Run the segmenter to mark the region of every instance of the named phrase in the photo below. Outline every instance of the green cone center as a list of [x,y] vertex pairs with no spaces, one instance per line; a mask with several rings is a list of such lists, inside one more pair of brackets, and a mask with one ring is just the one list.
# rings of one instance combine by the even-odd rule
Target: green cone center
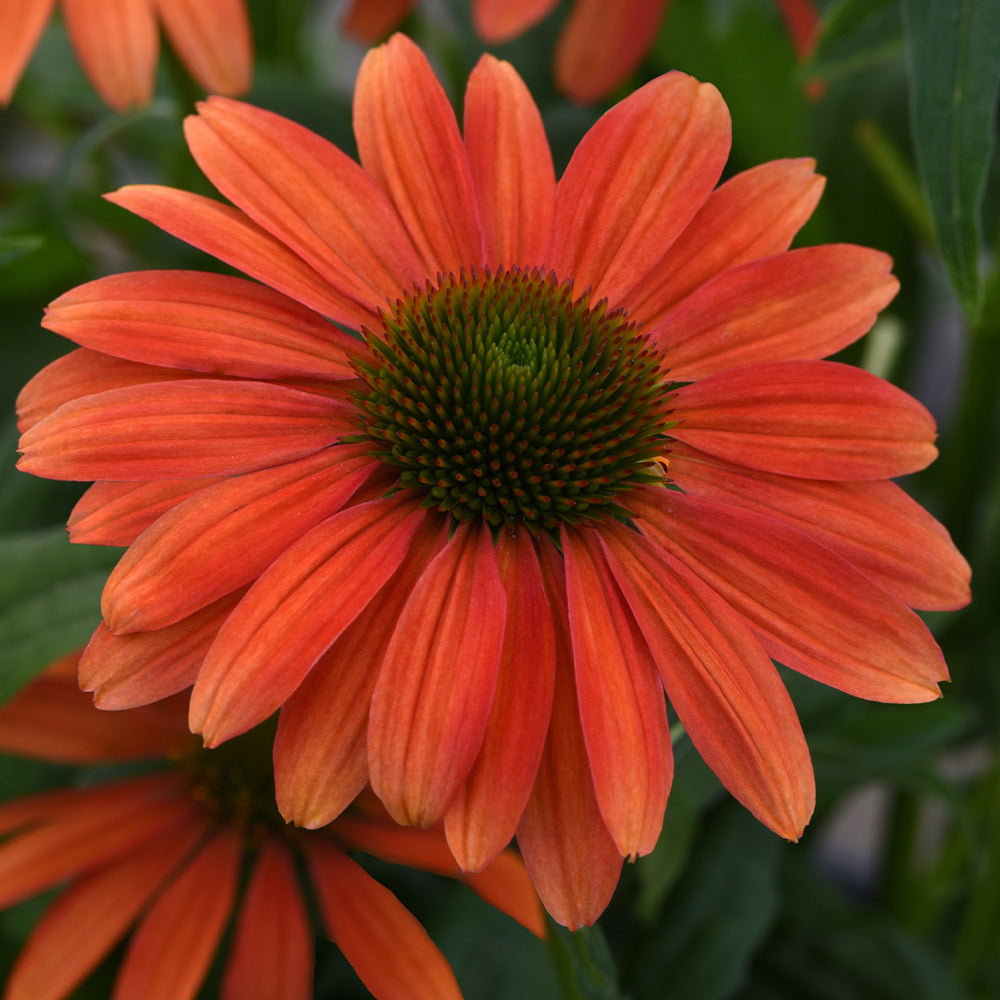
[[592,305],[588,294],[575,298],[572,282],[559,283],[554,275],[516,269],[449,276],[398,301],[378,332],[365,331],[374,359],[358,366],[367,388],[359,397],[366,437],[380,444],[383,460],[400,470],[399,485],[424,491],[426,507],[436,507],[461,522],[481,518],[492,526],[523,524],[550,531],[567,522],[606,515],[623,516],[619,495],[630,486],[659,479],[650,463],[666,451],[670,385],[660,367],[660,357],[623,311],[608,311],[605,300]]

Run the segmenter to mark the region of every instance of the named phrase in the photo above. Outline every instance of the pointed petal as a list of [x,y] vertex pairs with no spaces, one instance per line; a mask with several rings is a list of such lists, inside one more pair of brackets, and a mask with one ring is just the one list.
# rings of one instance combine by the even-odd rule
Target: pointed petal
[[486,267],[541,265],[551,237],[555,192],[555,177],[551,154],[540,114],[524,82],[511,65],[484,54],[469,77],[464,106],[464,133],[483,231]]
[[773,475],[736,466],[675,443],[670,454],[670,478],[686,493],[745,507],[784,521],[847,559],[878,585],[911,607],[929,610],[954,610],[969,602],[970,567],[953,544],[947,530],[897,485],[887,481],[852,483],[828,482]]
[[763,471],[815,479],[852,480],[886,479],[920,470],[931,462],[938,452],[932,443],[937,434],[933,419],[925,407],[902,390],[859,368],[828,361],[786,361],[751,365],[721,372],[683,387],[675,393],[673,418],[680,422],[670,430],[670,435],[712,456]]
[[147,528],[163,514],[195,493],[221,480],[214,478],[193,479],[140,482],[98,482],[89,487],[74,507],[67,521],[70,538],[73,543],[122,547],[130,545]]
[[715,190],[663,257],[644,283],[633,291],[629,299],[629,316],[653,329],[674,306],[712,278],[733,267],[786,251],[796,234],[812,213],[822,193],[825,179],[815,174],[815,161],[806,158],[771,161],[737,174]]
[[783,522],[747,510],[667,490],[641,487],[630,496],[630,509],[638,516],[644,533],[707,581],[749,622],[768,654],[789,667],[855,696],[887,702],[924,702],[940,696],[938,682],[948,677],[941,651],[918,616],[874,584],[841,557]]
[[451,104],[422,51],[404,35],[395,34],[387,43],[368,52],[360,68],[354,94],[354,126],[361,163],[365,170],[392,201],[422,261],[427,277],[480,266],[483,261],[482,237],[476,211],[475,193],[468,160]]
[[545,263],[561,279],[573,278],[577,295],[590,288],[594,302],[606,296],[612,308],[626,304],[633,289],[638,288],[712,192],[729,152],[730,130],[728,111],[716,88],[673,71],[643,86],[609,111],[584,135],[558,185],[552,243]]
[[158,898],[133,935],[119,971],[115,987],[115,1000],[175,1000],[194,997],[204,978],[220,941],[235,900],[242,849],[242,835],[236,828],[223,827],[205,844]]
[[127,858],[82,878],[60,895],[39,920],[15,964],[6,985],[5,1000],[60,1000],[69,995],[113,948],[175,867],[204,834],[204,823],[193,822],[128,854]]
[[556,679],[551,723],[536,782],[518,828],[517,839],[528,873],[547,911],[558,921],[572,930],[594,923],[608,903],[618,882],[622,859],[606,827],[595,794],[581,726],[574,678],[562,557],[549,542],[540,544],[541,565],[556,624]]
[[618,0],[612,12],[605,0],[575,0],[558,40],[555,55],[555,77],[558,88],[577,103],[590,103],[605,97],[628,77],[653,46],[668,0]]
[[308,378],[339,381],[355,377],[349,359],[365,352],[363,344],[299,303],[256,283],[225,275],[188,271],[147,271],[113,275],[86,283],[59,297],[47,308],[43,326],[88,348],[145,364],[255,379]]
[[562,529],[561,537],[565,566],[570,631],[581,722],[596,793],[604,821],[621,854],[632,859],[651,852],[659,836],[673,774],[673,759],[663,691],[656,667],[615,582],[594,531]]
[[68,402],[23,434],[20,447],[24,454],[18,468],[47,478],[77,480],[154,480],[246,473],[311,455],[334,443],[353,429],[352,406],[283,386],[260,382],[189,379],[111,389]]
[[609,523],[600,535],[612,570],[646,638],[673,706],[696,748],[731,793],[768,827],[787,838],[797,840],[813,812],[816,790],[807,745],[793,706],[778,673],[737,612],[683,564],[634,531]]
[[897,293],[898,281],[890,274],[891,258],[877,251],[849,245],[827,245],[790,251],[735,267],[707,282],[666,316],[651,337],[665,356],[672,377],[680,381],[698,379],[739,366],[771,361],[819,359],[839,351],[869,331],[877,315]]
[[158,4],[157,9],[171,44],[181,61],[193,77],[209,92],[230,95],[242,94],[250,88],[253,56],[250,28],[245,0],[173,0]]
[[298,686],[322,654],[359,615],[400,564],[424,515],[410,495],[400,495],[355,506],[326,519],[289,547],[256,582],[225,623],[209,653],[191,695],[190,729],[204,734],[207,745],[213,746],[254,726],[275,712]]
[[206,654],[226,618],[245,593],[241,588],[167,628],[116,636],[103,621],[95,631],[80,661],[79,682],[82,689],[94,692],[94,703],[102,710],[128,709],[152,703],[190,687],[195,681]]
[[801,61],[808,59],[814,47],[820,28],[820,18],[812,0],[775,0],[793,43],[797,58]]
[[376,881],[337,847],[314,837],[307,842],[307,858],[320,911],[328,931],[367,988],[377,1000],[461,1000],[461,993],[450,967],[417,920],[408,912],[390,891]]
[[320,136],[278,115],[235,101],[214,97],[199,105],[199,114],[185,120],[185,134],[194,157],[211,182],[247,215],[300,257],[345,298],[355,303],[356,318],[379,330],[378,308],[424,277],[424,271],[392,205],[356,162]]
[[152,4],[147,0],[62,0],[62,13],[72,45],[89,80],[105,102],[116,110],[123,111],[132,106],[147,104],[152,95],[159,44],[158,30]]
[[494,694],[504,634],[506,599],[489,528],[484,524],[462,524],[420,577],[399,617],[381,667],[372,700],[367,740],[372,788],[398,822],[424,826],[441,818],[451,799],[469,774],[482,742]]
[[349,0],[340,22],[341,30],[362,42],[370,45],[385,37],[408,14],[415,4],[416,0],[381,0],[377,3],[373,3],[369,0]]
[[552,708],[555,662],[555,635],[550,608],[531,535],[523,530],[515,534],[503,529],[498,539],[497,556],[507,604],[507,616],[496,689],[482,745],[472,770],[444,816],[449,846],[464,870],[479,870],[512,840],[531,791],[544,746]]
[[557,0],[472,0],[472,20],[477,33],[481,39],[492,44],[507,41],[518,36],[539,22],[557,6]]
[[287,821],[310,828],[323,827],[348,807],[368,782],[367,727],[371,697],[391,634],[413,587],[431,559],[445,545],[447,522],[442,518],[427,514],[410,542],[402,564],[373,600],[327,651],[281,708],[273,749],[277,806]]
[[239,907],[233,942],[220,993],[221,1000],[249,1000],[254,997],[276,1000],[311,1000],[313,993],[314,948],[313,933],[299,886],[293,858],[283,842],[273,835],[266,840],[261,848]]
[[300,460],[220,482],[192,496],[162,516],[135,541],[110,575],[102,597],[102,612],[110,628],[117,633],[153,630],[168,626],[255,579],[299,538],[343,507],[379,466],[359,445],[341,445]]
[[8,104],[21,76],[37,45],[52,14],[56,0],[7,0],[0,9],[0,104]]

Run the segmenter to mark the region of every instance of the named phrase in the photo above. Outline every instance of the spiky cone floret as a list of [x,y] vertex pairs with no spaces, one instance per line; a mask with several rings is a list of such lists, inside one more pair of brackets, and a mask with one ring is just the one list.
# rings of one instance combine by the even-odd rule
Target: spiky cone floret
[[780,836],[798,838],[813,809],[813,778],[804,736],[771,659],[860,697],[902,702],[936,698],[947,668],[914,608],[955,608],[968,601],[968,567],[941,526],[891,481],[933,459],[934,420],[916,400],[865,371],[822,359],[861,337],[898,289],[886,254],[853,245],[788,248],[823,188],[810,160],[772,161],[717,184],[729,150],[729,114],[717,90],[677,72],[656,79],[607,112],[585,136],[557,184],[537,107],[512,67],[485,55],[469,78],[463,133],[421,50],[400,35],[367,54],[357,82],[354,117],[361,164],[295,123],[237,102],[212,97],[185,126],[199,166],[235,207],[165,187],[127,187],[110,198],[257,280],[184,271],[113,275],[70,291],[50,305],[44,325],[81,346],[34,378],[21,394],[23,469],[44,476],[95,481],[69,520],[75,541],[130,546],[105,587],[102,622],[81,661],[80,680],[104,709],[143,704],[193,685],[189,723],[213,747],[280,712],[274,748],[278,804],[285,817],[310,828],[333,820],[369,781],[394,819],[417,826],[442,820],[457,860],[474,871],[516,837],[549,912],[571,927],[595,920],[611,895],[622,860],[649,852],[657,838],[673,771],[667,705],[729,790]]

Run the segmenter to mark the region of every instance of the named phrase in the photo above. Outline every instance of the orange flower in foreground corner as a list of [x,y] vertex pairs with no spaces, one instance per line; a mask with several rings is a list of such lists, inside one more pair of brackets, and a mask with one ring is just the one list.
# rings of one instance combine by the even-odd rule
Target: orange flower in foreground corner
[[[245,0],[61,0],[61,9],[71,43],[87,76],[104,101],[118,111],[147,103],[152,96],[159,44],[158,19],[162,24],[175,51],[195,80],[209,92],[237,95],[249,90],[252,70],[252,45]],[[56,6],[56,0],[4,0],[0,7],[0,104],[8,102]]]
[[110,199],[263,282],[198,272],[143,272],[107,277],[72,290],[51,305],[44,325],[83,346],[36,375],[19,397],[24,470],[47,477],[96,481],[70,517],[74,541],[130,546],[104,589],[102,623],[81,660],[80,681],[106,709],[145,703],[192,685],[190,725],[214,746],[281,712],[275,743],[278,807],[306,827],[329,823],[368,781],[396,820],[421,826],[443,818],[451,848],[466,870],[482,866],[514,836],[550,913],[572,927],[596,918],[615,887],[622,859],[650,852],[660,829],[673,769],[664,691],[695,746],[734,795],[782,837],[798,838],[813,809],[813,772],[795,711],[770,658],[859,697],[904,702],[936,698],[947,668],[928,630],[910,607],[954,608],[968,601],[968,568],[942,527],[889,480],[933,460],[934,421],[915,399],[863,370],[820,359],[859,338],[898,289],[886,254],[847,244],[787,250],[823,187],[809,160],[772,161],[716,187],[731,144],[728,111],[717,89],[676,72],[652,81],[605,114],[585,136],[557,185],[539,113],[512,67],[486,55],[468,80],[463,140],[449,102],[418,47],[401,35],[365,57],[353,108],[361,166],[324,140],[279,116],[225,99],[209,99],[185,125],[198,164],[234,206],[162,186],[128,186]]
[[[326,933],[337,943],[373,995],[383,1000],[462,997],[450,966],[412,915],[344,851],[355,850],[466,881],[472,889],[540,935],[544,933],[541,909],[520,860],[509,850],[479,875],[460,874],[440,831],[404,829],[391,822],[374,800],[361,800],[331,827],[311,832],[286,827],[274,808],[269,738],[261,744],[254,733],[216,752],[197,747],[174,700],[121,713],[99,713],[76,685],[76,655],[63,659],[0,710],[0,751],[63,763],[86,764],[165,757],[166,768],[137,777],[50,791],[0,804],[0,908],[70,880],[39,921],[8,978],[3,1000],[60,1000],[74,989],[136,924],[119,970],[114,995],[119,1000],[186,1000],[197,993],[231,920],[234,931],[220,991],[221,999],[308,1000],[313,994],[313,935],[295,860],[302,858]],[[249,866],[245,889],[239,889],[243,864]]]
[[[601,100],[622,83],[651,50],[669,0],[576,0],[560,33],[554,56],[555,81],[560,91],[580,104]],[[472,21],[480,38],[491,45],[513,40],[540,22],[554,10],[558,0],[471,0]],[[343,16],[343,29],[368,44],[390,32],[415,5],[416,0],[351,0]],[[820,19],[811,0],[775,0],[792,40],[798,59],[806,59],[814,46]]]

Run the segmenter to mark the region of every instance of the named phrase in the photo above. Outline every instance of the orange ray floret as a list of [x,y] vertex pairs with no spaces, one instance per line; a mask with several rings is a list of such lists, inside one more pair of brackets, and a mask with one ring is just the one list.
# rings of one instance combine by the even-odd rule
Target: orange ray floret
[[549,912],[572,927],[595,920],[612,893],[623,859],[647,853],[657,839],[673,771],[669,727],[673,713],[730,792],[782,837],[798,838],[814,807],[813,776],[803,733],[771,659],[860,697],[903,702],[935,698],[947,673],[939,648],[912,608],[953,609],[968,601],[969,569],[942,527],[890,481],[933,461],[935,424],[920,402],[867,372],[824,358],[861,337],[898,290],[886,254],[848,244],[788,249],[823,190],[811,160],[780,160],[719,183],[731,140],[728,110],[716,88],[673,72],[636,91],[596,122],[557,181],[538,110],[513,68],[486,55],[471,73],[462,129],[421,50],[401,35],[366,56],[353,100],[360,163],[285,118],[222,98],[210,98],[186,126],[198,164],[232,205],[155,186],[126,187],[111,198],[258,280],[159,272],[102,279],[55,300],[44,325],[84,346],[37,375],[21,394],[23,470],[50,477],[97,481],[70,520],[78,539],[130,545],[104,592],[104,619],[81,663],[81,681],[107,708],[143,704],[193,683],[188,721],[214,747],[279,712],[274,748],[277,800],[284,817],[309,828],[335,820],[369,780],[396,821],[443,825],[457,863],[479,870],[515,835]]

